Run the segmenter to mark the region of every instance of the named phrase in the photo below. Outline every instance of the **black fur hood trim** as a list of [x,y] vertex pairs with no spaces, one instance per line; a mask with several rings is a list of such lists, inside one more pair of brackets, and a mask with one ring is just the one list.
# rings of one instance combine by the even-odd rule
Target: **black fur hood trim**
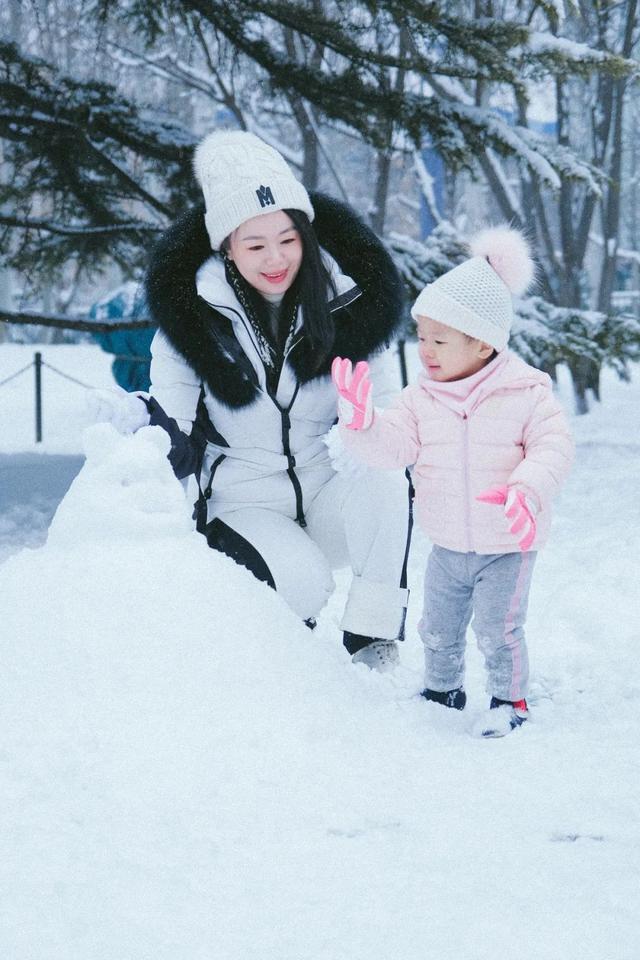
[[[199,297],[196,288],[196,272],[212,254],[204,219],[204,203],[186,211],[163,236],[153,252],[146,280],[146,294],[150,315],[175,349],[203,381],[218,401],[232,408],[242,407],[253,401],[259,388],[254,368],[235,337],[230,320]],[[328,373],[334,355],[348,357],[354,361],[370,357],[392,341],[401,323],[403,302],[402,281],[389,254],[371,229],[363,223],[351,208],[322,194],[312,193],[311,198],[315,213],[313,224],[320,245],[335,259],[343,273],[351,277],[362,294],[334,312],[336,335],[332,352],[320,369],[316,371],[305,340],[293,349],[288,360],[301,384]]]

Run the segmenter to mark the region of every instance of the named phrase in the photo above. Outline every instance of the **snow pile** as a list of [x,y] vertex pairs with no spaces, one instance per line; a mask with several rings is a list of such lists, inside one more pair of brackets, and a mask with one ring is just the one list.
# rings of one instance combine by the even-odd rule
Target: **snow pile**
[[[24,957],[172,957],[209,956],[215,944],[228,957],[236,939],[245,937],[244,924],[229,923],[253,884],[262,891],[264,866],[277,870],[277,845],[284,840],[301,859],[308,839],[355,835],[371,819],[377,829],[397,829],[396,812],[380,812],[365,787],[367,760],[358,731],[367,727],[381,753],[373,765],[379,790],[396,795],[397,783],[384,758],[393,753],[392,708],[377,711],[368,692],[370,678],[355,684],[337,643],[330,649],[295,618],[278,596],[228,559],[208,549],[204,540],[192,531],[187,501],[166,460],[167,436],[157,427],[123,438],[105,424],[86,431],[86,463],[57,512],[45,548],[16,555],[2,567],[0,583],[3,629],[1,689],[6,824],[1,877],[13,887],[9,922],[0,935],[3,957]],[[40,912],[36,929],[30,921],[36,901]],[[266,849],[270,850],[267,864],[259,865]]]
[[132,435],[122,436],[109,424],[98,424],[85,431],[85,452],[87,460],[82,470],[73,483],[73,494],[63,500],[50,527],[49,545],[73,549],[79,543],[101,543],[129,539],[138,546],[149,540],[160,540],[186,536],[193,542],[201,544],[201,538],[194,537],[182,485],[173,476],[166,459],[170,448],[169,436],[160,427],[147,427]]
[[[337,628],[346,574],[315,632],[303,627],[276,594],[192,533],[188,501],[166,462],[166,437],[154,427],[123,438],[104,425],[86,433],[87,462],[58,510],[45,547],[16,554],[0,566],[0,620],[2,624],[0,780],[3,799],[0,869],[3,898],[0,955],[8,960],[289,960],[416,960],[432,954],[442,960],[490,960],[503,955],[535,960],[577,955],[583,960],[636,960],[640,924],[638,918],[637,716],[640,703],[637,599],[638,543],[637,448],[591,445],[586,417],[579,429],[578,463],[558,509],[551,546],[539,560],[531,599],[532,721],[503,741],[479,742],[468,731],[486,701],[481,664],[469,645],[469,709],[460,715],[420,699],[421,655],[415,629],[427,543],[417,534],[411,564],[412,600],[401,668],[385,677],[349,664]],[[633,407],[622,384],[610,416],[633,424]]]

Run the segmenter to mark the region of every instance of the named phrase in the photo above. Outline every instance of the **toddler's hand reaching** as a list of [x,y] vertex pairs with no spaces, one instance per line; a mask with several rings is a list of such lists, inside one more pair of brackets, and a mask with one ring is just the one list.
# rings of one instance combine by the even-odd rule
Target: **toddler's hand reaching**
[[475,498],[479,501],[492,504],[503,504],[505,516],[511,523],[509,529],[512,534],[520,536],[519,545],[521,551],[527,551],[534,542],[536,534],[536,522],[535,518],[537,511],[535,504],[523,491],[516,486],[500,486],[482,492]]
[[352,430],[365,430],[371,425],[373,414],[372,383],[368,376],[369,367],[367,361],[359,361],[353,369],[350,359],[336,357],[332,364],[331,373],[334,384],[339,394],[338,405],[339,418],[343,425]]

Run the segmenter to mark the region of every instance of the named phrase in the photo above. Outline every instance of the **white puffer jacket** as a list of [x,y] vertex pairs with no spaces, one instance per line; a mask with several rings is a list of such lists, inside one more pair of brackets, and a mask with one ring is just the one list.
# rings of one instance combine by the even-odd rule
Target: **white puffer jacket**
[[[303,522],[304,508],[334,473],[323,438],[337,417],[336,394],[329,375],[331,356],[316,375],[305,366],[301,315],[297,320],[297,331],[281,371],[275,395],[271,394],[252,328],[226,276],[223,262],[208,249],[202,214],[194,213],[165,239],[149,273],[148,298],[151,310],[160,327],[152,343],[151,392],[156,409],[151,421],[169,427],[174,443],[174,468],[182,477],[197,470],[203,490],[210,486],[207,520],[237,507],[264,506]],[[394,334],[400,318],[401,284],[389,257],[375,236],[344,206],[317,195],[312,197],[317,216],[314,222],[337,293],[330,306],[336,325],[336,351],[355,360],[380,355]],[[375,359],[378,403],[382,392],[391,393],[398,386],[389,382],[389,365]],[[340,256],[348,267],[355,267],[355,278],[341,270]],[[191,444],[191,455],[182,455],[179,448]],[[194,256],[193,246],[202,252]]]

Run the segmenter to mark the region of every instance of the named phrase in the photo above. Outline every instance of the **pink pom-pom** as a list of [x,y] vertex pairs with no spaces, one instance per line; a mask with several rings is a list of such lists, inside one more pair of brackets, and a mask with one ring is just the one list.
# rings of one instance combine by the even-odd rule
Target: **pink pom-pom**
[[471,240],[470,247],[472,255],[485,257],[513,295],[517,296],[524,293],[534,279],[534,264],[531,258],[529,246],[521,232],[505,226],[484,229]]

